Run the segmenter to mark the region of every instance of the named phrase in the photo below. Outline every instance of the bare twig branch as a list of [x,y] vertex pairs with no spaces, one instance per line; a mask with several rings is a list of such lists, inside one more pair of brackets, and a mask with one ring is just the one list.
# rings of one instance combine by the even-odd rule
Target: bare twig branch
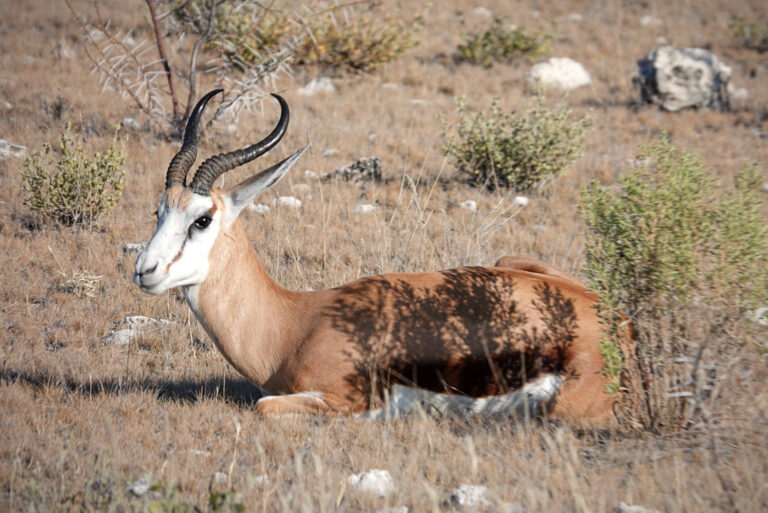
[[174,122],[175,124],[179,124],[179,106],[174,84],[173,77],[163,44],[163,38],[161,35],[158,23],[156,9],[153,0],[145,0],[150,12],[155,34],[159,54],[163,64],[164,69],[166,73],[171,97]]
[[194,46],[190,60],[189,73],[189,92],[184,116],[184,120],[188,117],[195,100],[196,92],[196,62],[199,49],[210,37],[212,35],[215,17],[216,0],[211,0],[211,4],[209,12],[207,28],[205,32],[198,40]]

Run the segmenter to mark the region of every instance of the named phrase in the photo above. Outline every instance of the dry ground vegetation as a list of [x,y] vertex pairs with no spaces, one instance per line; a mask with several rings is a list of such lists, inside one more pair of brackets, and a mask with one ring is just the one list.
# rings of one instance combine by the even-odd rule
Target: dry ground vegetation
[[[150,237],[167,164],[179,145],[144,129],[123,134],[129,161],[123,198],[93,229],[37,224],[19,196],[21,159],[0,160],[0,285],[2,321],[0,340],[0,511],[175,511],[244,508],[249,511],[372,511],[391,506],[407,506],[412,511],[442,511],[451,490],[465,483],[489,486],[495,495],[492,511],[505,502],[523,502],[528,511],[606,512],[621,500],[665,511],[765,511],[768,507],[767,393],[765,359],[747,343],[723,394],[717,423],[699,432],[650,436],[611,431],[597,432],[560,424],[513,425],[505,421],[416,418],[384,422],[314,417],[261,419],[252,408],[259,391],[239,378],[210,344],[177,291],[152,298],[130,283],[134,257],[122,254],[123,245]],[[768,65],[764,55],[736,45],[728,27],[734,16],[765,19],[768,7],[762,1],[632,2],[472,2],[449,0],[426,10],[419,44],[400,59],[370,74],[338,74],[336,93],[301,97],[296,90],[323,71],[304,67],[277,84],[292,108],[291,128],[280,147],[262,160],[271,162],[309,141],[313,148],[270,196],[295,194],[305,202],[300,210],[276,208],[266,215],[246,211],[243,220],[266,267],[279,284],[296,290],[329,287],[372,273],[437,269],[468,264],[489,264],[502,254],[533,256],[581,276],[584,226],[577,209],[581,188],[591,180],[613,185],[641,146],[666,129],[677,146],[697,151],[726,180],[747,162],[768,163]],[[556,28],[551,55],[575,57],[592,73],[593,85],[574,92],[565,100],[577,113],[592,112],[594,129],[585,141],[584,156],[523,209],[513,205],[510,191],[486,192],[464,185],[441,152],[439,113],[455,117],[453,96],[466,95],[469,108],[486,109],[497,96],[504,108],[526,110],[534,99],[524,89],[525,60],[486,68],[453,61],[461,32],[489,22],[472,14],[479,4],[524,27]],[[103,92],[80,48],[80,33],[62,1],[0,2],[0,136],[31,149],[56,141],[68,122],[97,150],[110,144],[115,124],[128,115],[146,120],[111,92]],[[730,112],[665,113],[653,108],[633,108],[630,78],[636,60],[657,45],[659,36],[678,46],[709,46],[734,69],[734,83],[751,94]],[[203,155],[243,145],[264,135],[278,114],[267,102],[262,111],[242,118],[235,133],[215,124],[200,143]],[[380,156],[386,181],[363,189],[347,183],[326,183],[306,178],[304,171],[327,172],[363,156]],[[105,346],[101,338],[131,313],[171,320],[172,327],[121,347]],[[397,493],[382,499],[358,495],[345,488],[346,476],[372,468],[388,469],[397,484]],[[136,37],[150,37],[144,2],[108,0],[101,7],[116,28],[139,28]],[[143,475],[156,493],[139,498],[126,491],[127,485]],[[79,272],[94,276],[92,295],[71,287]],[[259,167],[254,164],[222,180],[233,184]],[[375,213],[355,214],[359,203],[377,204]],[[475,214],[457,206],[470,198],[479,204]],[[645,14],[661,21],[645,27],[639,21]],[[298,183],[308,183],[310,192],[291,193]],[[339,153],[326,159],[321,152],[333,147]],[[216,471],[227,475],[221,482],[211,480]],[[88,2],[75,2],[86,13]]]

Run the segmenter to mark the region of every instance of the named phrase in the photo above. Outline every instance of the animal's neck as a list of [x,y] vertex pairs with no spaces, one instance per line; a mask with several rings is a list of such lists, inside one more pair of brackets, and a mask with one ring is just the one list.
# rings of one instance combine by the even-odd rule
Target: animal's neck
[[237,219],[226,231],[220,235],[210,254],[210,268],[206,280],[200,285],[185,287],[184,291],[187,302],[222,354],[239,372],[258,385],[262,385],[274,374],[297,339],[298,313],[297,294],[281,288],[269,277],[257,257],[240,223]]

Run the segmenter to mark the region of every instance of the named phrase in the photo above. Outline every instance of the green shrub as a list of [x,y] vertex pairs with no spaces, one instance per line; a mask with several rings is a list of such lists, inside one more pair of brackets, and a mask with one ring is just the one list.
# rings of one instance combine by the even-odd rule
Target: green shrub
[[117,139],[113,140],[111,147],[104,152],[88,153],[81,138],[75,138],[68,127],[60,138],[59,154],[54,156],[51,146],[46,144],[42,153],[38,151],[33,151],[24,163],[21,188],[24,204],[39,214],[67,225],[93,223],[113,206],[119,202],[123,188],[126,157],[123,149],[117,147]]
[[[605,373],[630,387],[628,420],[649,430],[688,424],[702,399],[702,391],[712,389],[713,375],[701,375],[702,369],[716,369],[725,354],[745,343],[733,334],[749,310],[768,301],[768,231],[762,215],[761,178],[756,166],[746,166],[735,179],[732,187],[726,187],[696,154],[674,148],[665,135],[645,149],[641,157],[646,166],[637,167],[620,178],[618,191],[594,182],[583,191],[583,211],[588,229],[586,240],[586,273],[590,287],[600,296],[599,316],[607,328],[602,350],[607,362]],[[628,319],[633,325],[636,344],[631,354],[625,354],[617,343]]]
[[457,47],[459,55],[468,61],[490,68],[494,62],[507,62],[515,58],[526,58],[531,59],[546,55],[549,51],[549,45],[553,38],[553,32],[544,30],[533,33],[526,33],[524,29],[512,26],[505,20],[499,17],[494,17],[491,26],[484,32],[463,35],[464,42]]
[[768,23],[761,24],[756,22],[748,23],[746,19],[742,17],[735,17],[731,23],[730,27],[733,35],[743,47],[754,49],[761,53],[768,51]]
[[535,105],[523,115],[502,112],[495,98],[488,113],[482,112],[468,113],[463,98],[456,99],[456,105],[459,116],[457,134],[451,134],[445,118],[441,118],[444,138],[449,142],[442,148],[445,154],[453,157],[456,161],[460,172],[468,176],[470,181],[491,188],[499,186],[511,187],[519,191],[530,189],[562,171],[580,156],[582,139],[591,127],[591,122],[588,117],[572,118],[570,109],[562,104],[552,109],[544,104],[543,98],[539,97]]

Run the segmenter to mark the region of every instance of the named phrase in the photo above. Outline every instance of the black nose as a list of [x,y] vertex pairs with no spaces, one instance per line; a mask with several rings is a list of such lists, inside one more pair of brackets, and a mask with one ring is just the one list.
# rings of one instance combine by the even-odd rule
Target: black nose
[[158,266],[157,262],[152,268],[144,270],[145,271],[139,272],[137,273],[139,277],[140,277],[146,274],[150,274],[154,272],[157,268],[157,264]]

